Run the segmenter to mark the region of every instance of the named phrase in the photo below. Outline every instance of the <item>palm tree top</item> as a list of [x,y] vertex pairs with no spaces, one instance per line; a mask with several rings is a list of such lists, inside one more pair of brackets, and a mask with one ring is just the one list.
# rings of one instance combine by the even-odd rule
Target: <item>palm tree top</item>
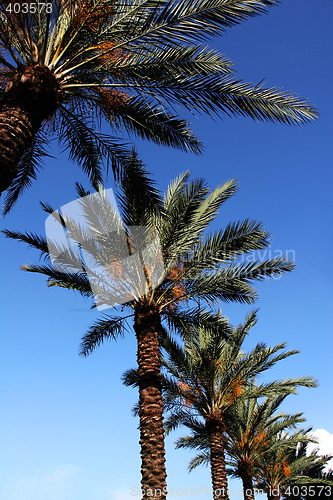
[[[126,161],[127,151],[122,140],[124,132],[165,145],[198,153],[202,151],[202,144],[192,133],[187,122],[177,116],[179,106],[196,114],[249,116],[253,119],[293,124],[307,122],[317,117],[317,111],[305,100],[278,88],[265,89],[261,84],[255,85],[244,83],[233,76],[232,63],[224,56],[201,44],[203,40],[222,33],[228,28],[277,4],[276,0],[185,0],[173,2],[162,0],[87,0],[80,2],[73,0],[55,0],[50,3],[35,2],[36,12],[31,8],[8,11],[8,3],[2,2],[0,9],[0,104],[20,105],[30,113],[35,135],[33,142],[20,160],[20,170],[9,189],[4,210],[9,210],[23,188],[28,186],[36,174],[41,158],[47,154],[46,142],[52,133],[69,152],[71,159],[80,163],[96,185],[102,178],[100,159],[104,158],[117,176]],[[98,132],[101,117],[111,125],[111,137]],[[45,6],[52,5],[51,13]]]
[[[169,186],[164,196],[157,189],[134,152],[117,195],[120,212],[110,204],[103,188],[94,194],[94,202],[87,191],[80,186],[78,188],[85,226],[65,213],[61,215],[44,203],[43,208],[60,228],[64,225],[73,242],[90,256],[89,264],[83,264],[81,256],[65,243],[58,249],[59,243],[34,234],[5,231],[6,236],[23,241],[39,250],[48,261],[45,265],[25,266],[26,270],[47,275],[49,284],[75,289],[84,295],[94,297],[97,305],[110,305],[110,297],[114,300],[122,287],[130,287],[134,297],[125,301],[131,308],[150,305],[166,316],[184,319],[195,300],[202,300],[209,304],[213,301],[221,300],[253,303],[257,295],[251,282],[282,274],[293,269],[293,263],[282,257],[259,261],[242,261],[249,253],[266,247],[269,243],[269,235],[260,222],[247,220],[229,224],[223,229],[210,233],[207,228],[217,216],[223,205],[237,190],[236,182],[232,180],[211,190],[202,179],[189,180],[188,172],[177,177]],[[130,273],[123,277],[127,263],[119,258],[119,253],[129,249],[139,255],[154,236],[158,237],[161,251],[143,263],[144,272],[139,280],[131,279],[134,275]],[[163,270],[158,283],[153,283],[155,268],[161,264]],[[142,236],[141,242],[135,238],[136,228],[140,228]],[[113,269],[114,282],[108,278],[108,273]],[[93,294],[91,286],[93,275],[95,286]],[[139,286],[140,293],[135,292],[135,286]]]
[[[298,429],[292,432],[281,432],[270,437],[268,451],[260,456],[258,469],[257,486],[267,491],[270,488],[279,488],[280,492],[284,498],[294,498],[293,486],[298,485],[327,485],[332,486],[332,481],[327,477],[314,477],[317,472],[321,471],[331,457],[329,456],[320,456],[317,449],[311,453],[307,453],[307,445],[310,443],[316,443],[316,439],[311,434],[311,428],[306,429]],[[298,488],[297,492],[305,491]],[[303,498],[308,496],[300,494]],[[315,493],[314,487],[312,492]],[[300,498],[297,493],[296,497]]]
[[[250,475],[254,474],[260,458],[263,454],[268,452],[272,444],[271,437],[279,435],[286,432],[290,429],[294,429],[299,424],[305,422],[302,412],[290,415],[285,413],[280,410],[281,405],[289,394],[282,385],[276,385],[276,395],[267,397],[263,400],[260,398],[239,399],[229,410],[226,414],[226,424],[228,433],[227,440],[227,447],[229,459],[229,465],[233,468],[229,471],[236,477],[242,477],[246,468],[250,473]],[[251,382],[251,386],[255,387],[256,382],[253,378]]]
[[82,2],[71,0],[54,0],[50,13],[45,6],[50,4],[37,1],[36,13],[31,9],[26,13],[23,8],[8,12],[8,5],[3,2],[0,8],[1,17],[0,30],[0,80],[2,92],[8,92],[13,85],[12,76],[18,74],[24,84],[35,77],[23,68],[35,67],[57,87],[56,95],[65,103],[71,102],[85,111],[88,104],[93,112],[101,105],[103,113],[109,118],[120,119],[119,109],[126,105],[133,94],[144,93],[148,101],[158,103],[163,102],[164,106],[181,104],[187,108],[201,112],[206,112],[249,115],[253,118],[291,123],[301,123],[316,117],[316,110],[303,100],[270,89],[264,90],[260,85],[253,86],[231,79],[233,63],[217,52],[197,44],[199,40],[222,33],[228,28],[258,14],[265,12],[267,8],[278,3],[274,0],[200,0],[194,3],[189,0],[173,2],[166,0],[119,0],[86,0]]
[[[259,384],[254,384],[253,379],[280,361],[299,352],[298,350],[283,351],[287,344],[281,343],[271,348],[262,343],[257,344],[253,350],[246,354],[241,348],[245,338],[257,321],[256,312],[252,312],[246,319],[244,323],[234,328],[230,327],[226,318],[224,323],[219,319],[219,326],[213,329],[210,325],[206,326],[197,324],[187,325],[182,328],[183,346],[179,346],[177,342],[167,337],[162,344],[166,351],[165,362],[167,373],[171,374],[172,378],[167,384],[166,392],[171,402],[178,400],[178,410],[183,413],[183,406],[192,412],[205,419],[213,417],[219,418],[223,413],[223,419],[227,410],[235,405],[239,401],[244,401],[249,398],[271,397],[295,393],[297,386],[315,387],[317,382],[311,377],[303,377]],[[176,419],[172,416],[166,428],[171,429]],[[171,381],[176,379],[176,385]]]

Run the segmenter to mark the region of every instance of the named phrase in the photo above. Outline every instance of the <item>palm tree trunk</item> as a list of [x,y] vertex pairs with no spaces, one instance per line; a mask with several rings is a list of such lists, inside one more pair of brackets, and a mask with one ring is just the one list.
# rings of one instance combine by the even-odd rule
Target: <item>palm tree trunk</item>
[[0,112],[0,193],[6,190],[17,174],[18,170],[18,163],[24,152],[28,149],[32,142],[33,136],[33,132],[31,122],[27,113],[18,106],[2,105]]
[[19,162],[24,153],[31,147],[34,136],[44,120],[53,114],[56,109],[60,99],[61,89],[57,79],[48,68],[37,65],[24,66],[13,75],[6,88],[0,106],[0,194],[7,189],[17,174]]
[[254,500],[254,494],[253,481],[252,477],[249,473],[245,472],[244,472],[242,476],[242,477],[243,490],[244,500]]
[[148,306],[136,310],[134,327],[138,344],[138,354],[137,352],[139,387],[139,400],[141,473],[142,498],[159,499],[166,496],[165,446],[164,441],[163,414],[163,404],[161,386],[159,335],[161,326],[159,312]]
[[223,439],[224,427],[222,418],[206,417],[206,428],[209,436],[210,450],[210,457],[211,473],[213,492],[213,500],[228,500],[228,485],[225,461],[225,451]]

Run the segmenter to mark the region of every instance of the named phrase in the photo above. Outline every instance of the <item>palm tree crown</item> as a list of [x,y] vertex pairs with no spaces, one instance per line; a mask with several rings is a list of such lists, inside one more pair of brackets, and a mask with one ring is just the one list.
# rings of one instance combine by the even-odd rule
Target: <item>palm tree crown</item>
[[331,457],[323,456],[319,456],[316,450],[309,454],[306,453],[306,445],[311,442],[316,442],[315,438],[310,434],[311,428],[306,430],[301,429],[296,431],[292,434],[284,432],[274,435],[270,437],[269,450],[260,457],[259,463],[258,486],[266,491],[268,496],[269,500],[284,498],[293,497],[296,492],[296,497],[314,497],[316,493],[315,484],[327,485],[327,489],[323,488],[320,490],[325,492],[325,496],[329,497],[332,492],[333,483],[328,478],[322,477],[321,479],[312,477],[308,475],[311,471],[322,469]]
[[267,7],[277,4],[275,0],[185,0],[173,2],[165,0],[56,0],[47,4],[37,1],[27,9],[22,7],[8,10],[13,2],[3,2],[0,8],[0,193],[9,188],[4,211],[8,211],[22,189],[30,184],[46,151],[45,142],[53,133],[68,151],[71,158],[79,163],[95,183],[101,179],[101,157],[111,161],[115,173],[124,164],[126,153],[123,144],[98,132],[100,117],[105,118],[115,133],[123,130],[157,143],[197,152],[201,151],[201,144],[193,135],[186,122],[175,115],[175,105],[198,113],[247,115],[254,119],[293,123],[305,122],[316,117],[317,113],[307,102],[291,94],[257,85],[244,84],[232,77],[231,62],[222,55],[201,45],[203,39],[219,33],[251,16],[264,12]]
[[[295,264],[282,256],[262,261],[252,259],[246,262],[245,255],[269,246],[270,236],[260,222],[247,220],[230,223],[223,229],[209,233],[205,232],[209,225],[217,216],[221,207],[237,190],[236,182],[231,180],[211,191],[202,179],[189,180],[189,171],[181,175],[172,182],[163,198],[148,176],[137,155],[133,153],[118,193],[120,212],[110,204],[103,188],[95,193],[97,202],[91,203],[90,193],[78,185],[77,189],[87,226],[86,230],[70,216],[61,215],[46,204],[42,204],[43,209],[54,217],[57,223],[64,226],[72,238],[106,273],[116,268],[117,274],[113,275],[114,283],[106,278],[100,280],[92,293],[88,264],[82,269],[81,256],[76,256],[64,245],[56,259],[51,255],[52,265],[39,265],[23,266],[26,271],[41,273],[49,277],[48,285],[75,289],[86,295],[94,297],[97,306],[114,304],[109,302],[110,290],[115,294],[123,286],[131,286],[130,279],[124,279],[125,261],[119,261],[120,242],[118,235],[125,227],[131,253],[142,251],[133,233],[133,228],[147,228],[142,246],[146,245],[151,234],[148,229],[155,231],[161,244],[164,273],[161,280],[155,285],[151,282],[152,268],[158,264],[145,262],[144,292],[126,303],[133,309],[142,305],[154,306],[162,316],[185,319],[195,316],[195,309],[188,311],[192,300],[201,299],[209,305],[216,300],[231,301],[252,304],[258,295],[250,282],[280,275],[293,269]],[[57,247],[57,243],[35,235],[5,230],[4,234],[8,237],[22,241],[39,250],[46,258],[50,256],[50,248]],[[187,306],[183,314],[181,306]],[[88,345],[85,354],[91,350]]]
[[[305,421],[301,413],[290,415],[277,411],[287,396],[288,394],[283,386],[281,387],[277,384],[275,397],[267,397],[264,401],[260,402],[258,398],[240,399],[230,409],[226,414],[227,440],[227,445],[228,462],[231,467],[230,471],[233,476],[241,478],[243,484],[244,500],[252,500],[254,496],[253,479],[257,476],[260,460],[264,453],[269,452],[272,442],[271,437],[296,426],[296,425]],[[255,385],[255,380],[253,380],[251,385]]]

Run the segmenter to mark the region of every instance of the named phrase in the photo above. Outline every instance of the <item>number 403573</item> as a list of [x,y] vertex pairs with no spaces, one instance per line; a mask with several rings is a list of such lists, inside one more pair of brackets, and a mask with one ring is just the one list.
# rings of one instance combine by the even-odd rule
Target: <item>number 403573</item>
[[23,3],[9,3],[5,10],[9,13],[14,13],[16,14],[21,13],[25,14],[29,13],[32,14],[37,13],[41,13],[44,11],[49,14],[52,12],[52,3],[48,3],[36,2],[38,3],[30,2],[27,2]]
[[287,487],[284,493],[285,496],[292,496],[297,497],[301,496],[312,497],[316,498],[313,500],[317,500],[317,498],[322,496],[323,498],[327,497],[331,497],[333,491],[332,486],[328,485],[322,485],[318,484],[314,486],[315,485],[308,485],[304,484],[299,486],[297,485]]

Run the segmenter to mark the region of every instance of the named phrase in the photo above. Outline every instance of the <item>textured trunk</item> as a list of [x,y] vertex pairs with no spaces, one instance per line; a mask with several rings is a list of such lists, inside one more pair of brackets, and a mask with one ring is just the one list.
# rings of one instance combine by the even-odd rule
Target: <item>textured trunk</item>
[[228,485],[225,461],[225,451],[223,439],[224,427],[223,421],[221,417],[216,418],[212,417],[206,417],[206,428],[209,436],[210,450],[210,457],[211,473],[213,493],[213,500],[228,500]]
[[248,473],[244,472],[242,476],[243,492],[244,496],[244,500],[254,500],[254,493],[252,476]]
[[0,194],[7,189],[17,174],[19,161],[24,153],[31,147],[34,136],[40,127],[43,121],[54,113],[60,100],[61,89],[58,81],[48,68],[37,65],[23,66],[13,75],[6,88],[0,106]]
[[161,389],[160,356],[159,341],[158,337],[160,329],[160,314],[155,310],[147,306],[136,311],[134,327],[138,344],[138,352],[139,402],[141,461],[141,474],[142,498],[158,499],[165,498],[166,490],[165,449],[164,440],[163,417],[163,403]]

